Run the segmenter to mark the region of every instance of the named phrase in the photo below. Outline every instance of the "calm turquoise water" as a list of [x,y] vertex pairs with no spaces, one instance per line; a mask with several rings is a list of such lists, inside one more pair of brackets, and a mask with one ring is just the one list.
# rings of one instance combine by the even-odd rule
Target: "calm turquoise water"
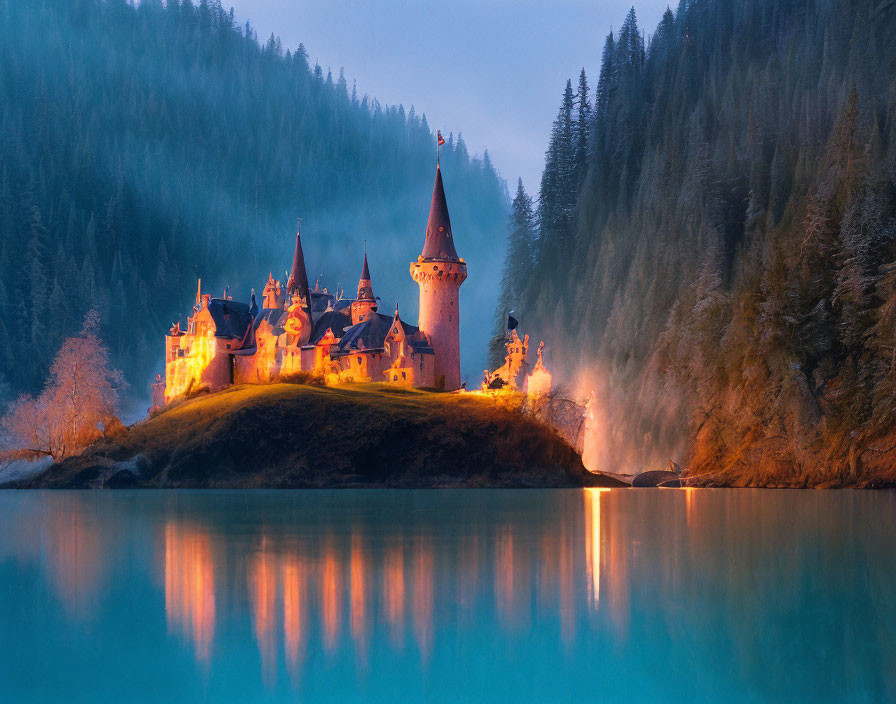
[[896,691],[896,497],[893,493],[670,490],[599,491],[83,492],[0,492],[0,702],[344,701],[895,701]]

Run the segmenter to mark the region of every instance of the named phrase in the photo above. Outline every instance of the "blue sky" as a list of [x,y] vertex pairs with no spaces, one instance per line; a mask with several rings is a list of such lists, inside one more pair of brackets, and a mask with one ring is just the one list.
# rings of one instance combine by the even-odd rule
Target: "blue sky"
[[[262,41],[275,32],[288,49],[304,42],[311,61],[332,69],[335,77],[343,66],[349,85],[355,78],[360,95],[366,93],[384,103],[411,106],[426,114],[432,128],[462,133],[471,153],[481,154],[485,148],[512,191],[520,175],[530,193],[537,191],[548,136],[567,76],[575,80],[584,65],[592,90],[596,81],[603,41],[610,28],[618,29],[632,0],[541,0],[457,0],[450,2],[383,0],[363,2],[356,0],[225,0],[224,4],[233,6],[240,23],[250,20]],[[634,4],[641,28],[652,33],[669,0],[642,0]]]

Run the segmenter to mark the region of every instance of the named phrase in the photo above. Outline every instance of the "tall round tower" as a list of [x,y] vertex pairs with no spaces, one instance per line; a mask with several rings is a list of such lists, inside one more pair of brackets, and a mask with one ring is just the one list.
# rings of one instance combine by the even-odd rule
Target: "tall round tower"
[[460,387],[459,300],[459,288],[468,275],[465,261],[458,257],[455,247],[440,169],[438,165],[423,250],[417,261],[410,263],[410,274],[420,287],[419,310],[419,328],[430,340],[435,352],[434,376],[437,385],[444,383],[445,390],[454,390]]

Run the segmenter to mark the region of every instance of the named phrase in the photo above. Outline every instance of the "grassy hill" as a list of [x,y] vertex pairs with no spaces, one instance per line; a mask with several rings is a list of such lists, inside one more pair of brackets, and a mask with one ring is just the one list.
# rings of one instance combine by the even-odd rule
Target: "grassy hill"
[[181,402],[111,438],[99,442],[77,457],[69,458],[24,484],[30,487],[65,488],[109,487],[224,488],[392,487],[543,487],[622,485],[611,479],[590,474],[583,466],[577,452],[544,425],[488,398],[389,388],[373,384],[331,388],[292,384],[241,386]]

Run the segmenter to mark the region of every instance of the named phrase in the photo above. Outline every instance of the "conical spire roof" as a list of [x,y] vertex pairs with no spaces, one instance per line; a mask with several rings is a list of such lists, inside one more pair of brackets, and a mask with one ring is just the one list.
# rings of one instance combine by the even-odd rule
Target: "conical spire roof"
[[440,168],[438,165],[436,175],[431,205],[422,255],[425,259],[452,260],[457,261],[458,257],[453,240],[450,220]]
[[372,283],[368,263],[367,256],[365,251],[362,271],[358,286],[357,300],[362,301],[373,301],[375,298],[372,289]]
[[295,249],[291,272],[287,284],[287,289],[290,294],[304,297],[307,302],[309,299],[309,287],[299,229],[297,232]]

